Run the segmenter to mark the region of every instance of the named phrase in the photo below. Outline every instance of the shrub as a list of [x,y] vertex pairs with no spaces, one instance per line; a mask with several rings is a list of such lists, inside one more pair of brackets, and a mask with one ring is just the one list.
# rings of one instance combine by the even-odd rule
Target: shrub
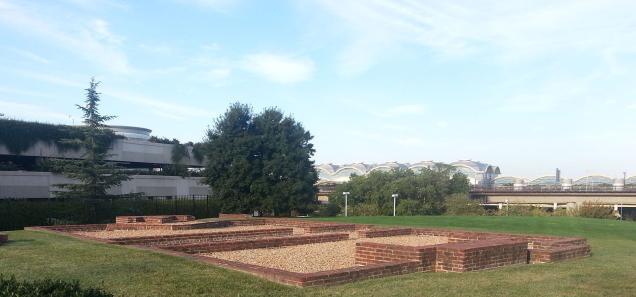
[[571,215],[576,216],[590,218],[610,219],[615,218],[614,211],[611,207],[605,206],[598,202],[585,201],[583,204],[576,208],[571,210],[570,213]]
[[358,216],[373,216],[384,215],[384,214],[377,205],[369,203],[361,203],[363,204],[359,204],[352,207],[350,205],[351,212],[349,212],[353,215]]
[[336,216],[341,213],[341,209],[337,204],[333,203],[329,203],[327,204],[323,204],[318,206],[316,213],[317,216],[325,217],[329,217]]
[[400,201],[396,208],[396,214],[399,215],[407,216],[422,215],[423,213],[422,206],[418,201],[414,200],[407,199],[405,200]]
[[97,288],[81,288],[78,281],[68,282],[60,280],[53,280],[49,279],[32,281],[18,281],[13,277],[8,278],[0,275],[0,296],[23,297],[107,297],[112,297],[113,295]]
[[469,199],[466,194],[455,194],[448,196],[445,200],[445,204],[446,214],[451,215],[484,215],[485,211],[478,201]]
[[503,216],[550,216],[554,214],[550,211],[544,209],[544,208],[527,205],[512,205],[506,206],[504,205],[502,209],[498,211],[498,215]]

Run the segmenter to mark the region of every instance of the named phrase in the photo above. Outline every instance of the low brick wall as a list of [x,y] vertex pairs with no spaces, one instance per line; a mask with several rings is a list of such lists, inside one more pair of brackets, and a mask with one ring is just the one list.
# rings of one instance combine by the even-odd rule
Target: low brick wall
[[8,242],[8,234],[0,233],[0,245],[4,244],[4,243]]
[[534,264],[539,263],[545,263],[565,260],[589,256],[591,251],[589,245],[579,245],[575,246],[570,246],[558,247],[550,249],[543,249],[530,250],[530,263]]
[[109,239],[112,243],[126,245],[181,245],[199,243],[231,240],[253,238],[279,236],[291,236],[293,233],[293,228],[276,227],[278,228],[251,230],[212,232],[208,233],[186,234],[179,234],[156,236],[151,236],[128,238]]
[[214,258],[199,256],[193,256],[204,262],[227,268],[245,272],[256,275],[274,282],[301,287],[310,287],[342,284],[361,280],[405,274],[417,272],[421,270],[417,262],[411,261],[403,261],[391,263],[380,263],[326,271],[310,273],[299,273],[238,262]]
[[436,246],[437,252],[435,271],[456,272],[463,272],[481,270],[516,264],[526,264],[528,260],[528,252],[527,241],[521,240],[508,240],[497,239],[493,240],[487,240],[444,244]]
[[436,258],[436,246],[419,246],[419,247],[377,243],[369,242],[356,242],[355,263],[358,265],[366,265],[382,263],[392,263],[405,261],[418,263],[419,271],[434,271]]
[[219,213],[219,219],[247,219],[251,218],[251,215],[247,214],[235,214]]
[[254,249],[276,247],[291,246],[307,244],[345,240],[349,238],[348,233],[332,233],[328,234],[312,235],[262,238],[256,239],[236,240],[216,242],[210,242],[194,244],[179,244],[162,246],[161,248],[176,251],[183,252],[191,254],[196,253],[204,253],[250,249]]
[[379,229],[366,229],[358,230],[357,233],[359,238],[364,238],[385,237],[394,236],[407,235],[411,235],[414,231],[410,228],[381,228],[383,229],[377,228]]
[[397,261],[399,262],[387,263],[381,263],[329,271],[311,273],[307,273],[300,277],[299,281],[293,284],[303,287],[321,286],[330,285],[336,285],[356,281],[375,278],[406,274],[422,271],[418,262],[412,261]]
[[355,225],[353,224],[340,224],[338,225],[317,225],[313,226],[303,227],[305,233],[314,233],[335,232],[342,232],[355,231]]
[[116,223],[122,224],[131,223],[161,224],[181,222],[186,222],[195,220],[195,217],[190,215],[159,215],[155,216],[116,216]]
[[139,223],[122,223],[108,224],[106,230],[110,231],[119,230],[188,230],[195,229],[218,228],[237,226],[246,226],[265,225],[267,221],[259,219],[252,219],[248,220],[225,220],[202,222],[196,222],[176,224],[161,224]]
[[89,224],[85,225],[64,225],[44,226],[37,227],[40,228],[56,231],[63,232],[90,232],[103,231],[107,229],[107,224]]

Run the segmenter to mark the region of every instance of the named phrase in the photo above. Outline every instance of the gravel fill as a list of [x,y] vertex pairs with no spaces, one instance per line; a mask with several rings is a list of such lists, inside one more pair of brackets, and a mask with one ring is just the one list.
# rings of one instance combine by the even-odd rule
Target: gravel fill
[[90,237],[105,239],[126,238],[130,238],[150,236],[177,235],[175,234],[193,234],[210,233],[234,231],[256,230],[265,229],[271,229],[284,228],[286,227],[267,225],[257,225],[253,226],[238,226],[232,227],[210,228],[202,229],[180,230],[120,230],[108,231],[86,232],[76,232],[74,233]]
[[448,237],[436,236],[414,235],[405,235],[403,236],[380,237],[372,238],[368,238],[360,239],[359,242],[369,242],[389,244],[397,244],[407,246],[421,246],[448,243]]
[[414,246],[431,245],[448,242],[446,237],[409,235],[407,236],[402,236],[375,238],[353,239],[334,242],[321,243],[275,248],[255,249],[222,252],[208,253],[201,255],[227,260],[234,261],[266,267],[301,273],[307,273],[339,269],[357,266],[355,263],[355,252],[356,242],[376,242]]

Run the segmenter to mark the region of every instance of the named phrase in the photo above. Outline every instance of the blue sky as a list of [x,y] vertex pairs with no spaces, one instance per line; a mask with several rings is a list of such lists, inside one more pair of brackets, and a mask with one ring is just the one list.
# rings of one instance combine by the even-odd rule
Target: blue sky
[[103,113],[119,115],[112,123],[152,128],[154,135],[200,142],[208,125],[234,101],[252,104],[255,110],[276,105],[302,122],[313,133],[317,163],[447,161],[471,159],[499,165],[505,175],[536,176],[553,173],[558,166],[567,178],[596,173],[619,177],[623,171],[636,176],[636,97],[636,22],[634,1],[434,1],[316,0],[294,1],[197,0],[124,1],[106,0],[28,1],[0,0],[0,111],[6,117],[57,123],[77,123],[79,115],[73,104],[80,102],[91,75],[102,81]]

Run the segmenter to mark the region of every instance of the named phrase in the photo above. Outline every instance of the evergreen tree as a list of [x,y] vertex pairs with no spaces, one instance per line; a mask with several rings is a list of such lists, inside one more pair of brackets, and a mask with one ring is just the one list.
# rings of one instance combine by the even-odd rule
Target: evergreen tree
[[222,201],[222,211],[247,213],[256,210],[276,215],[288,214],[293,210],[303,210],[314,202],[316,189],[314,185],[317,180],[317,174],[310,159],[314,152],[313,146],[310,142],[313,136],[291,117],[286,117],[277,109],[267,109],[260,114],[254,115],[250,107],[236,102],[215,123],[213,128],[208,130],[208,137],[206,143],[206,150],[207,163],[204,181]]
[[109,147],[115,136],[112,130],[106,128],[104,123],[116,117],[99,114],[100,93],[96,92],[99,83],[92,78],[88,89],[84,106],[76,105],[83,113],[83,122],[85,126],[81,127],[81,138],[64,140],[65,143],[77,145],[84,153],[81,159],[75,160],[55,160],[54,165],[59,172],[71,179],[79,181],[78,183],[56,185],[61,191],[55,191],[56,197],[91,198],[107,198],[107,190],[112,187],[120,185],[122,181],[129,180],[128,176],[122,169],[114,163],[105,161]]

